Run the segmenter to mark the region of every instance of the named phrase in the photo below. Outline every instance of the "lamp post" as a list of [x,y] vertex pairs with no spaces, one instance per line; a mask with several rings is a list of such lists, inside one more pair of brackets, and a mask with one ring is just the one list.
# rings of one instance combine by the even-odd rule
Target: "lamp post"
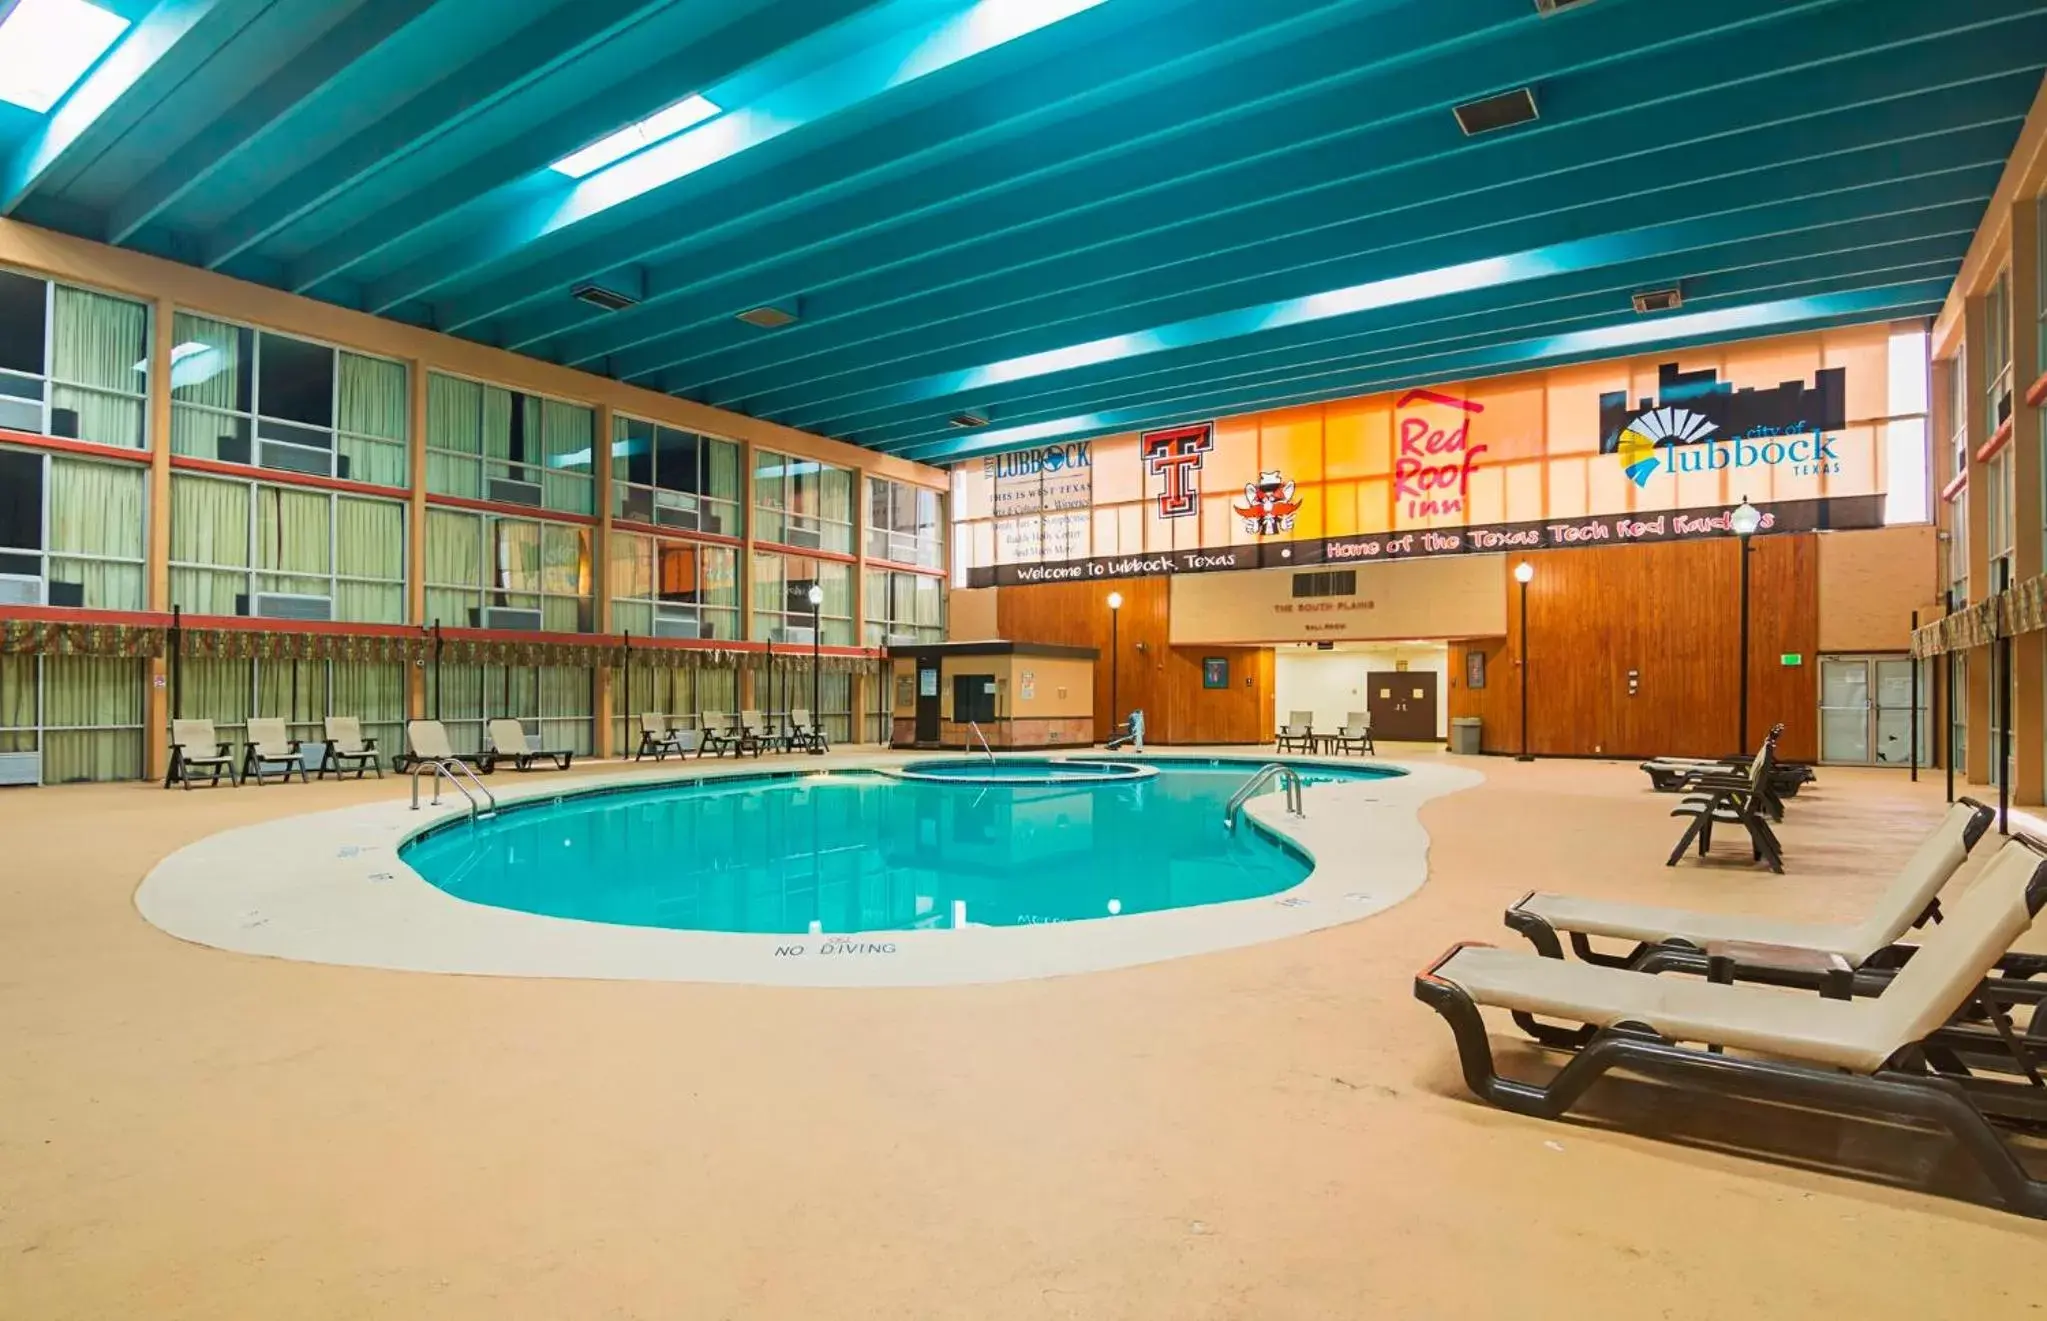
[[1750,621],[1751,578],[1750,563],[1750,539],[1760,527],[1762,515],[1744,496],[1741,503],[1730,515],[1730,525],[1738,537],[1740,556],[1740,611],[1739,634],[1740,669],[1738,688],[1739,728],[1735,753],[1739,755],[1747,750],[1749,721]]
[[1514,576],[1519,586],[1520,651],[1520,749],[1516,761],[1531,762],[1535,759],[1529,749],[1528,723],[1528,585],[1534,575],[1534,567],[1531,562],[1525,560],[1515,565]]
[[825,749],[820,735],[822,723],[820,661],[821,636],[820,617],[824,594],[819,583],[814,581],[807,592],[812,614],[813,663],[812,668],[813,705],[811,709],[812,727],[809,751],[821,755]]
[[1119,657],[1118,636],[1118,622],[1123,599],[1121,592],[1111,591],[1106,599],[1111,615],[1111,703],[1111,736],[1114,736],[1119,706],[1118,681],[1118,661]]

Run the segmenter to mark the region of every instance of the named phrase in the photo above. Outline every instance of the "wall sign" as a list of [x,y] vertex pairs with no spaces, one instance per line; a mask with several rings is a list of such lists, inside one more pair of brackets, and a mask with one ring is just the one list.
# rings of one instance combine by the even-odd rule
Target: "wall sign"
[[1208,657],[1203,659],[1203,689],[1227,689],[1229,685],[1229,666],[1227,657]]
[[1470,690],[1483,690],[1486,686],[1486,660],[1485,653],[1476,647],[1471,647],[1466,650],[1466,687]]
[[1205,456],[1213,450],[1215,442],[1213,424],[1203,424],[1147,433],[1140,438],[1140,449],[1146,472],[1161,483],[1156,498],[1158,516],[1163,519],[1187,518],[1199,513],[1200,491],[1198,476]]

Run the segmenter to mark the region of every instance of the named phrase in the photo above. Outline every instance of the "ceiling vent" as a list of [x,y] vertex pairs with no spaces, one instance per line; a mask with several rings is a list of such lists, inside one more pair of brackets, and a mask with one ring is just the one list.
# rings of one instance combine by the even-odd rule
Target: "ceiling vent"
[[1476,136],[1534,121],[1538,114],[1531,89],[1523,87],[1455,107],[1453,112],[1462,131],[1468,136]]
[[799,309],[793,301],[789,303],[764,305],[737,313],[737,319],[754,327],[764,329],[779,329],[799,320]]
[[1534,6],[1538,14],[1545,17],[1566,10],[1579,7],[1591,0],[1534,0]]
[[586,283],[575,286],[571,295],[578,300],[608,312],[619,311],[637,304],[639,299],[624,293],[592,283]]
[[967,409],[954,414],[948,418],[950,426],[961,429],[973,429],[987,426],[991,419],[985,410],[975,409]]
[[1673,286],[1668,288],[1639,292],[1632,295],[1632,304],[1637,314],[1647,314],[1674,310],[1682,306],[1681,287]]

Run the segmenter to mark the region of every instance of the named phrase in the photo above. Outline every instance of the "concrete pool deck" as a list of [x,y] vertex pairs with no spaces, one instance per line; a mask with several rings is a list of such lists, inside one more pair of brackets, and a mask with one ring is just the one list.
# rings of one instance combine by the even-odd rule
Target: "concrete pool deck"
[[[1411,896],[1427,878],[1428,838],[1416,815],[1427,800],[1481,783],[1474,769],[1423,762],[1397,777],[1307,785],[1301,818],[1288,815],[1277,793],[1251,799],[1245,808],[1255,826],[1287,840],[1314,862],[1308,879],[1276,896],[1048,926],[990,927],[970,924],[960,929],[893,931],[852,936],[742,934],[627,926],[538,915],[462,901],[428,883],[397,857],[400,843],[424,829],[466,815],[469,803],[450,791],[439,808],[402,802],[359,805],[243,826],[188,845],[151,870],[136,897],[146,919],[183,940],[244,953],[395,970],[492,975],[855,987],[958,985],[1100,971],[1284,938],[1371,916]],[[786,758],[656,765],[586,776],[569,783],[540,774],[493,776],[492,789],[506,806],[623,784],[708,783],[768,774],[893,768],[922,758],[903,754],[842,754],[825,761]],[[1344,767],[1336,759],[1297,757],[1288,761]],[[1171,761],[1164,751],[1143,760],[1155,765]]]
[[1428,802],[1429,884],[1378,916],[1282,940],[1112,972],[975,986],[867,991],[411,974],[232,954],[170,938],[137,915],[136,885],[167,854],[210,835],[328,806],[403,802],[403,781],[177,793],[123,785],[0,792],[0,1316],[30,1318],[512,1319],[1278,1321],[1366,1318],[2047,1318],[2031,1263],[2047,1245],[2047,1225],[1923,1191],[1970,1188],[1943,1141],[1900,1129],[1743,1105],[1620,1079],[1599,1085],[1590,1123],[1546,1124],[1482,1107],[1463,1090],[1447,1030],[1411,996],[1412,973],[1456,939],[1510,940],[1499,913],[1527,887],[1819,920],[1854,912],[1942,807],[1938,776],[1913,787],[1894,772],[1831,771],[1786,814],[1787,876],[1726,864],[1662,867],[1677,825],[1631,765],[1482,760],[1485,784]]

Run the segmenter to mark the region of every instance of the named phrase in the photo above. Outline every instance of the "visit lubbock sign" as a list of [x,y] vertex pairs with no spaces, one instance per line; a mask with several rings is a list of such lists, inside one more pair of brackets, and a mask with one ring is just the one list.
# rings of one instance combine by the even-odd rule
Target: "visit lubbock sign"
[[1408,520],[1466,515],[1470,478],[1487,446],[1470,442],[1471,417],[1484,411],[1483,405],[1419,389],[1408,392],[1395,404],[1396,452],[1394,467],[1394,494]]

